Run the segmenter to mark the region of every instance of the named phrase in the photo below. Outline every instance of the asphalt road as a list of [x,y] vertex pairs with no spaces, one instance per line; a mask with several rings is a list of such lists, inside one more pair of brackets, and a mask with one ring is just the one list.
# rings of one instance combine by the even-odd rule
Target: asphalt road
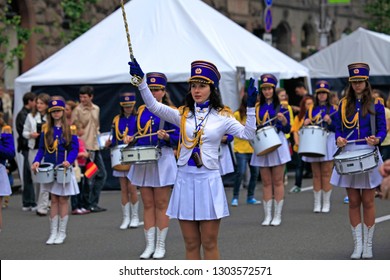
[[[260,225],[264,214],[262,205],[245,205],[246,190],[242,188],[238,207],[230,208],[230,216],[222,220],[220,231],[219,246],[222,259],[229,260],[348,260],[353,250],[353,243],[348,216],[348,206],[343,204],[344,190],[339,188],[333,188],[331,213],[325,214],[317,214],[312,212],[313,197],[310,179],[305,179],[303,184],[304,192],[290,195],[287,191],[292,187],[293,180],[292,174],[286,187],[285,204],[283,209],[282,224],[278,227],[265,227]],[[11,197],[9,208],[3,210],[3,229],[0,235],[0,259],[5,260],[111,260],[138,260],[145,244],[142,225],[138,229],[119,230],[121,220],[120,191],[106,191],[101,194],[101,205],[109,211],[79,216],[70,216],[68,227],[68,236],[63,245],[45,245],[49,232],[49,222],[47,217],[39,217],[34,213],[21,211],[21,194],[16,194]],[[390,260],[390,201],[376,200],[376,212],[377,222],[374,237],[374,260]],[[177,220],[171,220],[166,245],[166,260],[184,260],[184,245]],[[261,184],[259,181],[256,191],[256,198],[261,198]],[[229,203],[232,196],[232,188],[225,188]]]

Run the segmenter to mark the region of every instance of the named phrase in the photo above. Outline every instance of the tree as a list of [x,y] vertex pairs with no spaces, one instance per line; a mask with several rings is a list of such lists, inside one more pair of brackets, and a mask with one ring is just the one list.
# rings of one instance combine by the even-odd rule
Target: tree
[[[0,61],[2,61],[2,66],[1,73],[3,74],[6,68],[13,68],[15,61],[19,59],[23,59],[25,54],[24,49],[33,32],[38,30],[29,30],[21,26],[21,17],[12,11],[12,0],[7,0],[3,9],[0,10]],[[14,30],[18,41],[18,44],[14,47],[10,49],[10,30]]]
[[65,19],[61,26],[65,29],[69,29],[69,32],[63,32],[62,35],[65,44],[66,44],[77,38],[79,36],[89,30],[91,26],[91,21],[88,21],[82,18],[86,11],[88,3],[92,4],[96,3],[96,0],[62,0],[61,3],[65,16]]
[[369,14],[370,16],[368,21],[367,19],[367,25],[370,30],[382,33],[389,34],[390,34],[390,1],[388,0],[375,0],[377,1],[372,1],[369,3],[365,5],[365,12]]

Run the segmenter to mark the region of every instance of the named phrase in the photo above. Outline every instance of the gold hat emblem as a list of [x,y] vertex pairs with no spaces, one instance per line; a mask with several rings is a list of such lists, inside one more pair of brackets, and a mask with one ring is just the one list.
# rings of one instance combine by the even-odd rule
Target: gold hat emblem
[[356,74],[360,73],[359,72],[359,69],[354,69],[353,73]]
[[152,83],[156,82],[156,79],[155,78],[151,78],[150,80]]
[[130,99],[127,95],[125,98],[125,101],[131,100]]
[[52,103],[53,105],[57,105],[57,101],[53,101]]
[[325,86],[324,82],[323,84],[322,82],[320,85],[321,88],[324,88]]
[[201,74],[202,73],[202,69],[201,68],[197,68],[196,70],[195,68],[195,74]]
[[268,78],[266,76],[263,80],[263,82],[267,82],[268,80]]

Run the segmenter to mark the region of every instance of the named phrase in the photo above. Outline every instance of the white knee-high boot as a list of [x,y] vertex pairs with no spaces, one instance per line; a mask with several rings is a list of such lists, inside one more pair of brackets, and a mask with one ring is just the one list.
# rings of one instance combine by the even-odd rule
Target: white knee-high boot
[[138,201],[134,204],[132,204],[130,205],[131,209],[131,217],[130,228],[137,228],[139,224],[139,217],[138,213],[139,207],[139,203]]
[[54,244],[62,244],[64,241],[66,237],[66,231],[68,219],[68,215],[67,215],[62,218],[60,218],[59,223],[59,228],[57,237],[54,242]]
[[154,253],[153,256],[154,259],[162,259],[165,255],[166,250],[165,249],[165,240],[167,235],[168,229],[168,227],[165,228],[161,230],[158,228],[157,227],[157,232],[156,249]]
[[127,229],[129,227],[130,223],[130,204],[129,202],[124,205],[121,205],[122,210],[123,218],[122,222],[120,226],[120,229]]
[[314,206],[313,211],[314,213],[318,213],[321,212],[321,196],[322,192],[321,190],[317,192],[313,190],[314,198]]
[[364,223],[363,226],[364,231],[363,242],[363,251],[362,258],[365,259],[369,259],[373,258],[372,248],[372,244],[373,236],[375,228],[375,223],[373,226],[369,227],[367,227]]
[[273,200],[271,199],[268,201],[264,201],[263,199],[263,203],[264,213],[265,217],[262,223],[263,226],[269,226],[271,222],[272,218],[272,206]]
[[323,201],[322,212],[324,213],[328,213],[330,210],[330,199],[332,191],[333,190],[329,190],[328,192],[323,191]]
[[351,256],[351,259],[361,259],[363,249],[362,244],[362,226],[360,222],[356,227],[351,226],[354,244],[354,250]]
[[146,247],[144,251],[140,256],[140,259],[147,259],[151,258],[155,250],[155,241],[156,227],[152,227],[149,229],[144,231],[146,243]]
[[56,239],[58,234],[58,230],[59,216],[57,215],[52,218],[49,218],[50,224],[50,234],[49,238],[46,242],[47,245],[52,245]]
[[283,206],[284,200],[280,200],[278,203],[275,199],[274,213],[274,217],[272,221],[271,220],[271,225],[274,226],[279,226],[281,223],[282,210]]

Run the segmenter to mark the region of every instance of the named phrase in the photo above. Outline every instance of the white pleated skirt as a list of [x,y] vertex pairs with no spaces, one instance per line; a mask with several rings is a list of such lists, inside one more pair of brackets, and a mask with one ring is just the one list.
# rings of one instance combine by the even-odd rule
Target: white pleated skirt
[[129,172],[130,171],[119,171],[113,170],[113,177],[117,177],[118,178],[123,177],[127,177],[127,176]]
[[55,181],[51,183],[43,183],[41,184],[41,188],[42,192],[49,192],[52,194],[59,196],[70,196],[79,194],[79,189],[75,175],[74,171],[72,171],[71,179],[70,183],[66,183],[65,185],[62,183],[58,183]]
[[0,164],[0,196],[8,196],[12,194],[11,186],[10,185],[8,175],[6,169],[6,167],[2,164]]
[[175,157],[172,148],[167,147],[163,147],[161,150],[161,156],[157,162],[150,163],[146,164],[133,164],[130,169],[127,176],[130,181],[135,185],[141,187],[163,187],[175,184],[175,182],[177,171],[177,166]]
[[253,152],[250,164],[250,165],[254,166],[267,167],[279,166],[288,162],[291,161],[291,157],[287,139],[286,138],[283,132],[279,132],[278,135],[282,144],[281,146],[272,152],[269,153],[265,155],[259,156],[258,156],[254,153]]
[[178,168],[178,173],[166,214],[171,218],[175,218],[181,220],[199,221],[206,220],[213,220],[220,219],[229,215],[228,205],[224,188],[220,173],[218,169],[212,170],[203,166],[200,168],[186,165]]
[[230,152],[229,147],[227,144],[222,144],[220,145],[219,158],[219,164],[220,174],[223,175],[234,172],[234,165],[232,157]]
[[331,161],[333,160],[333,156],[337,149],[335,138],[335,133],[330,131],[327,137],[327,152],[325,156],[321,157],[312,157],[302,156],[302,160],[306,162],[320,162]]
[[[384,163],[378,149],[379,162],[377,167],[367,172],[358,174],[350,175],[339,175],[334,166],[330,182],[332,185],[345,188],[364,189],[371,189],[375,188],[380,185],[382,181],[382,177],[379,172],[379,167]],[[368,145],[361,145],[349,144],[343,150],[347,151],[366,149],[373,149],[373,147]]]

